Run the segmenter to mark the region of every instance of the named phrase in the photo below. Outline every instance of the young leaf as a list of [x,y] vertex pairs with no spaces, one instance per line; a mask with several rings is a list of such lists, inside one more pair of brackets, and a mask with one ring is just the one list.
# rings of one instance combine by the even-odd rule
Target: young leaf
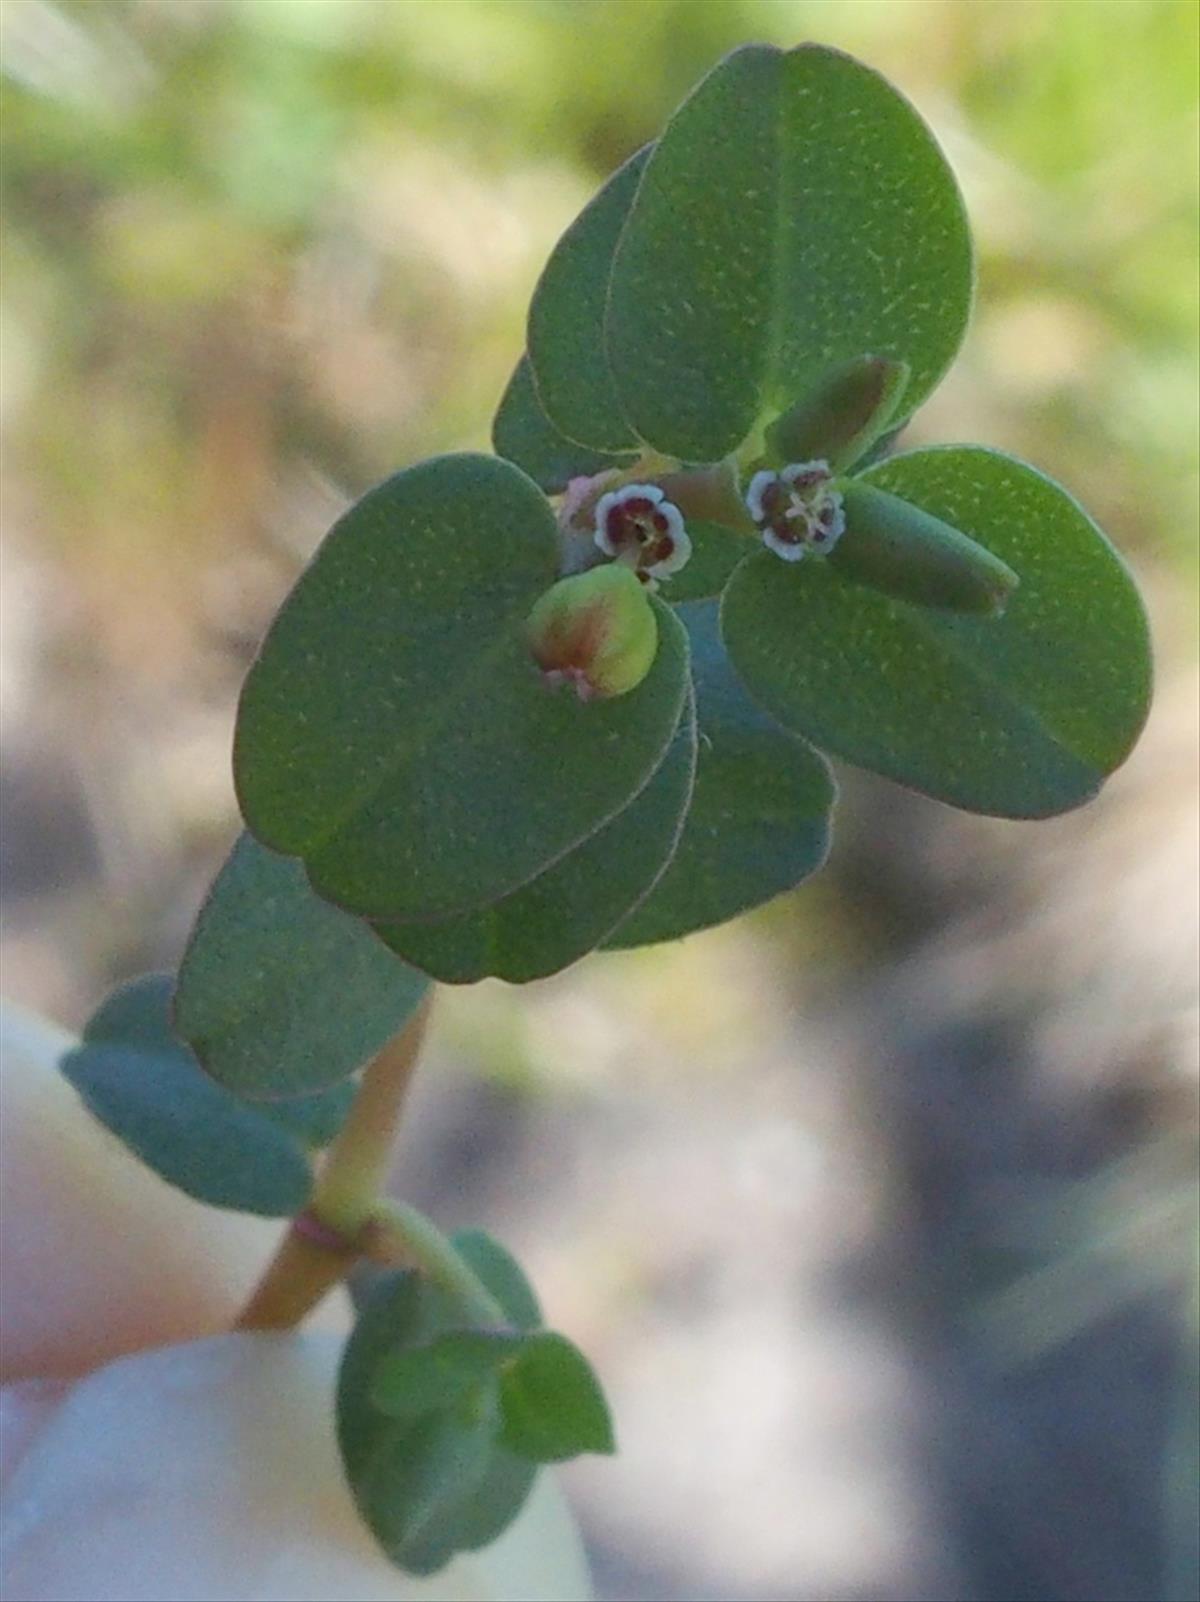
[[557,972],[593,949],[651,889],[668,863],[686,816],[696,759],[695,719],[690,696],[675,739],[650,783],[614,819],[540,875],[489,908],[438,923],[379,924],[376,931],[389,946],[418,967],[447,983],[470,983],[491,974],[517,984]]
[[839,578],[831,562],[808,560],[789,566],[763,551],[738,568],[724,596],[720,623],[733,665],[756,700],[783,724],[835,755],[968,810],[1013,817],[1041,817],[1065,811],[1089,799],[1129,752],[1146,717],[1151,679],[1148,633],[1142,604],[1124,564],[1085,513],[1060,487],[1023,463],[983,448],[958,446],[900,454],[868,470],[862,479],[961,531],[1014,570],[1021,580],[1002,617],[961,615],[908,604]]
[[529,611],[557,576],[557,541],[552,512],[537,487],[513,466],[490,458],[465,455],[436,459],[400,473],[371,492],[340,520],[278,614],[243,689],[235,745],[235,775],[245,820],[263,844],[303,858],[313,887],[325,898],[373,920],[435,919],[492,902],[536,875],[627,805],[658,766],[678,722],[686,683],[686,639],[665,608],[659,608],[660,649],[647,679],[626,695],[587,704],[545,685],[524,634]]
[[697,771],[690,809],[675,855],[654,890],[605,943],[607,949],[621,949],[679,937],[725,920],[795,886],[821,866],[827,854],[835,789],[827,764],[814,750],[784,731],[750,699],[731,670],[718,631],[715,603],[695,603],[678,609],[690,635],[699,735]]
[[337,1399],[337,1432],[348,1483],[363,1517],[392,1560],[412,1573],[434,1573],[459,1550],[474,1550],[491,1542],[518,1513],[534,1483],[535,1467],[506,1450],[498,1441],[499,1417],[486,1398],[472,1410],[444,1409],[416,1418],[392,1418],[374,1405],[372,1394],[379,1368],[402,1344],[435,1336],[453,1309],[417,1274],[405,1272],[383,1276],[367,1297],[341,1361]]
[[496,1379],[503,1365],[519,1351],[524,1337],[500,1332],[465,1329],[447,1331],[418,1346],[407,1346],[384,1357],[375,1372],[370,1398],[374,1408],[395,1418],[411,1419],[454,1405],[482,1384]]
[[867,352],[907,364],[911,373],[902,405],[911,413],[934,387],[959,346],[971,307],[972,257],[965,215],[953,176],[929,132],[909,104],[877,73],[837,51],[810,44],[789,52],[755,44],[736,51],[714,69],[677,111],[650,155],[613,258],[606,325],[608,356],[621,410],[648,445],[688,461],[714,461],[736,449],[759,422],[785,409],[837,364]]
[[565,1461],[584,1452],[608,1454],[616,1451],[609,1408],[589,1363],[572,1343],[557,1333],[544,1331],[528,1335],[499,1383],[503,1423],[501,1441],[511,1451],[538,1463]]
[[493,421],[492,440],[496,454],[520,467],[546,494],[561,494],[574,477],[593,476],[607,469],[624,466],[634,459],[631,455],[605,454],[577,444],[561,433],[548,418],[539,401],[528,356],[523,356],[514,371]]
[[[220,872],[199,915],[181,965],[174,1002],[174,1025],[214,1078],[243,1096],[282,1097],[337,1084],[363,1066],[406,1022],[426,992],[429,982],[390,953],[365,924],[318,898],[309,885],[301,863],[266,850],[243,833]],[[309,1097],[305,1114],[327,1119],[351,1094],[348,1086],[332,1102]],[[280,1103],[280,1117],[295,1119],[295,1103]]]
[[137,1156],[166,1181],[206,1204],[267,1216],[290,1216],[304,1207],[311,1191],[312,1170],[305,1146],[282,1124],[266,1112],[242,1102],[205,1075],[189,1051],[172,1035],[167,1018],[172,981],[168,975],[150,975],[122,987],[98,1011],[85,1028],[81,1044],[62,1059],[61,1069],[93,1114]]
[[604,328],[609,272],[618,237],[636,192],[651,146],[634,153],[609,179],[558,242],[541,275],[532,299],[528,327],[528,356],[541,406],[556,428],[568,437],[603,453],[636,450],[637,440],[622,413],[605,355]]

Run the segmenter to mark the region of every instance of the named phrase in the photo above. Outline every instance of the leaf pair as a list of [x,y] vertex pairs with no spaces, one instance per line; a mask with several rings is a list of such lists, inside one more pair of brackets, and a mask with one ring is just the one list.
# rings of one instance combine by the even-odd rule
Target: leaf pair
[[[656,144],[638,152],[607,184],[564,237],[543,273],[530,310],[529,357],[539,404],[558,434],[600,453],[635,452],[641,443],[685,462],[710,462],[724,457],[838,364],[867,352],[907,364],[906,410],[914,411],[948,367],[965,331],[972,294],[972,256],[967,223],[953,174],[918,115],[879,74],[836,51],[810,44],[788,52],[757,44],[738,50],[719,64],[678,109]],[[518,379],[503,410],[496,448],[515,440],[515,418],[531,416],[523,379]]]
[[168,1012],[173,981],[166,975],[150,975],[120,988],[102,1005],[85,1028],[80,1046],[66,1054],[59,1066],[94,1115],[138,1157],[166,1181],[206,1204],[268,1216],[290,1216],[307,1205],[312,1182],[312,1153],[333,1138],[348,1108],[354,1087],[348,1082],[319,1094],[251,1106],[205,1075],[191,1053],[172,1034]]
[[440,923],[381,925],[378,933],[407,960],[449,982],[466,982],[491,973],[517,983],[553,972],[597,946],[616,950],[672,939],[717,924],[796,885],[820,867],[827,854],[835,789],[827,764],[809,746],[789,735],[755,705],[731,672],[719,639],[715,604],[699,602],[677,608],[688,633],[693,702],[660,769],[638,798],[604,829],[522,890],[485,911]]
[[565,1338],[542,1328],[537,1300],[514,1260],[485,1234],[466,1231],[452,1238],[454,1250],[497,1302],[507,1323],[503,1328],[479,1328],[460,1298],[422,1274],[407,1271],[383,1276],[365,1304],[343,1357],[338,1388],[338,1435],[348,1480],[361,1513],[392,1559],[413,1573],[432,1573],[460,1550],[474,1550],[490,1542],[516,1515],[532,1487],[538,1466],[589,1451],[610,1453],[614,1448],[607,1406],[587,1362]]
[[[959,346],[971,305],[971,247],[954,178],[928,132],[907,103],[873,71],[827,48],[747,46],[720,63],[680,108],[657,142],[628,161],[562,237],[533,295],[526,356],[500,407],[493,438],[547,488],[603,460],[615,465],[643,446],[683,461],[711,462],[758,442],[760,464],[823,458],[845,474],[927,397]],[[1005,816],[1044,817],[1084,803],[1132,748],[1149,707],[1150,663],[1145,614],[1124,566],[1095,526],[1063,490],[1021,462],[973,446],[900,455],[838,482],[847,526],[831,556],[788,564],[731,533],[704,595],[724,591],[720,629],[731,664],[757,703],[784,727],[825,751],[963,808]],[[671,600],[694,597],[685,568]]]

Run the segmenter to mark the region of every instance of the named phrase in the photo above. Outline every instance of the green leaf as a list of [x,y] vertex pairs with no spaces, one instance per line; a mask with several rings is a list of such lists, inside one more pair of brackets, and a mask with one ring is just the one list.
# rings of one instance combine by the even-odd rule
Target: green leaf
[[738,568],[722,601],[722,629],[732,662],[756,700],[779,721],[830,753],[968,810],[1013,817],[1051,816],[1087,801],[1130,751],[1147,714],[1151,674],[1146,618],[1127,569],[1089,517],[1061,488],[1021,462],[981,448],[956,446],[901,454],[870,469],[863,479],[957,529],[1013,568],[1021,582],[1001,617],[961,615],[906,604],[840,578],[830,561],[808,560],[789,566],[763,551]]
[[528,352],[540,405],[558,431],[600,452],[621,452],[636,449],[637,440],[622,412],[605,356],[604,327],[609,271],[617,241],[651,150],[649,145],[633,155],[609,179],[558,242],[541,275],[532,299],[528,327]]
[[289,1216],[303,1209],[309,1197],[312,1177],[309,1157],[301,1142],[269,1114],[240,1101],[205,1075],[190,1052],[172,1035],[167,1018],[172,982],[168,975],[150,975],[122,987],[100,1009],[85,1028],[81,1044],[62,1058],[61,1069],[93,1114],[139,1158],[166,1181],[205,1204],[267,1216]]
[[686,565],[671,577],[663,587],[663,596],[673,604],[719,597],[737,565],[758,547],[753,540],[718,523],[688,519],[686,527],[692,542],[692,553]]
[[517,1356],[501,1379],[500,1396],[503,1419],[502,1440],[508,1449],[533,1461],[544,1463],[563,1461],[584,1452],[608,1454],[616,1451],[611,1419],[604,1395],[587,1360],[571,1342],[559,1334],[547,1331],[527,1335]]
[[496,453],[519,467],[548,494],[561,494],[573,478],[583,476],[591,477],[607,469],[624,466],[633,460],[633,456],[593,451],[569,439],[557,429],[547,416],[539,401],[528,356],[523,356],[514,371],[493,422],[492,439]]
[[507,1451],[498,1441],[499,1417],[487,1393],[467,1397],[467,1406],[432,1411],[415,1420],[390,1417],[373,1405],[372,1394],[379,1368],[403,1342],[419,1341],[437,1333],[453,1313],[453,1304],[415,1273],[384,1275],[368,1296],[343,1355],[337,1390],[337,1433],[348,1483],[363,1517],[392,1560],[413,1573],[432,1573],[460,1550],[476,1550],[492,1541],[518,1513],[534,1483],[535,1467]]
[[648,677],[629,694],[585,704],[544,684],[524,638],[527,613],[557,576],[558,549],[553,515],[540,490],[516,468],[490,457],[442,457],[400,473],[364,497],[334,528],[277,616],[243,689],[235,745],[235,776],[246,822],[264,845],[303,858],[313,887],[325,898],[374,920],[434,919],[490,903],[532,878],[611,818],[637,793],[658,765],[678,722],[686,683],[686,639],[665,607],[658,606],[660,644]]
[[535,1293],[515,1258],[499,1243],[482,1230],[463,1230],[455,1233],[451,1238],[453,1246],[499,1304],[506,1317],[517,1330],[526,1331],[538,1328],[541,1323],[541,1312]]
[[[396,958],[363,923],[321,900],[309,886],[301,863],[269,852],[248,835],[241,836],[219,874],[198,917],[181,965],[174,1005],[174,1024],[215,1080],[248,1097],[281,1097],[336,1084],[360,1069],[405,1023],[428,990],[428,981]],[[333,1117],[335,1129],[351,1087],[344,1088],[331,1100],[311,1097],[300,1115],[316,1119],[315,1139]],[[276,1116],[295,1122],[296,1103],[280,1102]]]
[[934,387],[958,349],[968,319],[972,290],[972,257],[965,215],[953,176],[931,135],[912,108],[880,75],[837,51],[811,44],[789,52],[755,44],[734,52],[703,81],[675,114],[648,161],[612,262],[606,329],[609,360],[621,409],[644,442],[689,461],[713,461],[736,449],[757,425],[784,410],[836,365],[867,352],[909,364],[911,374],[903,405],[910,413]]
[[446,1332],[419,1346],[406,1347],[385,1357],[376,1369],[370,1396],[373,1407],[395,1418],[412,1419],[456,1403],[482,1383],[496,1378],[503,1364],[521,1348],[523,1336],[499,1332],[465,1329]]
[[467,984],[491,974],[517,984],[557,972],[593,949],[650,890],[670,860],[687,812],[696,758],[695,720],[690,697],[676,735],[660,768],[638,796],[610,822],[536,878],[489,908],[439,923],[378,925],[378,934],[399,954],[441,981]]
[[652,893],[605,943],[612,950],[676,938],[725,920],[797,885],[821,866],[827,854],[835,789],[827,764],[814,750],[785,732],[750,699],[731,670],[718,631],[716,605],[698,602],[679,608],[690,637],[697,706],[699,753],[691,807],[674,857]]
[[256,1102],[256,1109],[293,1135],[309,1150],[319,1150],[327,1146],[342,1127],[358,1089],[358,1079],[350,1078],[317,1093]]

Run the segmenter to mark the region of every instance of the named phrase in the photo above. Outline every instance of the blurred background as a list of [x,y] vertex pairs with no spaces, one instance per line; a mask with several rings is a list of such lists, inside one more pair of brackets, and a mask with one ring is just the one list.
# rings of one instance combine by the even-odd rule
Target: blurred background
[[3,983],[9,997],[77,1026],[117,980],[176,962],[192,916],[236,829],[228,754],[237,686],[267,619],[340,506],[396,467],[437,450],[484,447],[541,261],[576,209],[721,54],[743,40],[823,40],[862,55],[904,89],[937,131],[964,187],[980,250],[980,305],[960,363],[910,431],[913,439],[983,440],[1022,454],[1079,495],[1135,565],[1150,602],[1160,670],[1156,710],[1139,750],[1091,808],[1044,825],[981,821],[847,771],[834,857],[823,876],[750,918],[671,947],[596,959],[539,986],[446,992],[398,1170],[404,1192],[448,1226],[480,1221],[513,1246],[539,1283],[549,1316],[593,1355],[615,1403],[623,1455],[568,1472],[604,1598],[1151,1602],[1196,1596],[1197,1044],[1196,373],[1197,19],[1195,0],[183,0],[3,0]]

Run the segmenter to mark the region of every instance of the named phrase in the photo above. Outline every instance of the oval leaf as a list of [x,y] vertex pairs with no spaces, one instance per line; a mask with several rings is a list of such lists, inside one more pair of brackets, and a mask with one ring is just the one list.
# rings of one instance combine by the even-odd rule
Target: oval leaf
[[823,865],[828,849],[835,788],[827,765],[817,753],[784,731],[749,698],[730,668],[717,628],[717,607],[710,602],[680,607],[691,641],[699,739],[697,769],[690,808],[675,855],[652,893],[606,942],[606,949],[622,949],[679,937],[724,921],[798,884]]
[[587,704],[546,687],[528,649],[524,627],[532,604],[557,578],[558,547],[553,515],[540,490],[516,468],[491,458],[466,455],[436,459],[399,474],[364,497],[335,527],[281,609],[243,688],[235,744],[235,775],[244,817],[262,844],[304,859],[313,888],[334,903],[376,919],[434,919],[489,903],[536,875],[627,805],[658,766],[678,722],[686,681],[686,639],[663,607],[659,609],[660,646],[649,676],[630,694]]
[[372,1406],[394,1418],[412,1419],[457,1403],[480,1384],[497,1378],[502,1366],[520,1349],[524,1337],[519,1335],[471,1329],[447,1331],[418,1346],[405,1347],[384,1357],[376,1370],[371,1391]]
[[612,257],[652,146],[634,153],[610,178],[560,239],[541,274],[532,299],[528,325],[528,351],[539,402],[555,428],[568,437],[601,452],[636,450],[637,440],[621,410],[605,353],[604,321]]
[[289,1216],[303,1209],[311,1192],[312,1166],[302,1143],[267,1113],[241,1102],[205,1075],[189,1051],[172,1035],[167,1018],[172,980],[166,975],[150,975],[122,987],[101,1008],[84,1030],[81,1045],[64,1056],[60,1068],[94,1115],[136,1155],[167,1182],[205,1204],[266,1216]]
[[[301,863],[266,850],[249,835],[241,835],[201,909],[182,962],[174,1002],[174,1025],[215,1080],[249,1097],[286,1097],[336,1084],[364,1065],[405,1024],[428,989],[428,981],[389,952],[365,924],[320,899],[310,888]],[[301,1115],[336,1116],[336,1103],[322,1107],[323,1098],[311,1097]],[[283,1102],[280,1116],[295,1118],[295,1103]]]
[[446,983],[470,983],[489,975],[519,983],[546,976],[565,967],[592,950],[651,889],[671,857],[687,812],[696,756],[695,722],[690,700],[676,736],[658,772],[635,799],[609,823],[543,873],[492,907],[440,923],[379,925],[376,932],[394,951]]
[[1151,674],[1147,625],[1142,605],[1124,564],[1086,514],[1061,488],[1023,463],[980,447],[950,447],[902,454],[869,469],[864,479],[961,531],[1012,568],[1021,581],[1002,617],[959,615],[906,604],[839,578],[831,563],[814,560],[788,566],[763,551],[736,571],[722,603],[722,629],[732,662],[754,697],[771,714],[824,750],[967,810],[1013,817],[1041,817],[1065,811],[1089,799],[1130,750],[1147,715]]
[[569,439],[551,423],[539,401],[528,356],[523,356],[514,371],[493,422],[492,441],[496,454],[517,465],[547,494],[561,494],[573,478],[593,476],[607,469],[620,467],[632,461],[633,456],[596,452]]
[[500,1380],[500,1399],[503,1421],[501,1441],[511,1451],[538,1463],[565,1461],[587,1451],[609,1455],[616,1450],[609,1408],[591,1367],[573,1343],[555,1332],[543,1331],[526,1336],[517,1355]]
[[609,361],[622,409],[641,438],[658,450],[692,461],[713,461],[736,449],[758,423],[787,408],[833,366],[867,352],[907,364],[911,372],[902,405],[910,413],[933,388],[958,349],[969,316],[973,268],[968,228],[958,188],[940,150],[913,108],[877,73],[839,52],[811,44],[786,53],[756,44],[736,51],[705,79],[676,113],[649,158],[613,259],[606,328]]
[[379,1368],[402,1343],[428,1338],[443,1328],[448,1307],[417,1274],[402,1272],[383,1276],[368,1296],[343,1355],[337,1393],[337,1434],[348,1483],[363,1517],[392,1561],[414,1573],[432,1573],[460,1550],[475,1550],[491,1542],[519,1512],[535,1480],[535,1465],[506,1450],[497,1440],[498,1418],[486,1409],[464,1422],[450,1409],[431,1412],[418,1419],[392,1418],[375,1406],[371,1396]]

